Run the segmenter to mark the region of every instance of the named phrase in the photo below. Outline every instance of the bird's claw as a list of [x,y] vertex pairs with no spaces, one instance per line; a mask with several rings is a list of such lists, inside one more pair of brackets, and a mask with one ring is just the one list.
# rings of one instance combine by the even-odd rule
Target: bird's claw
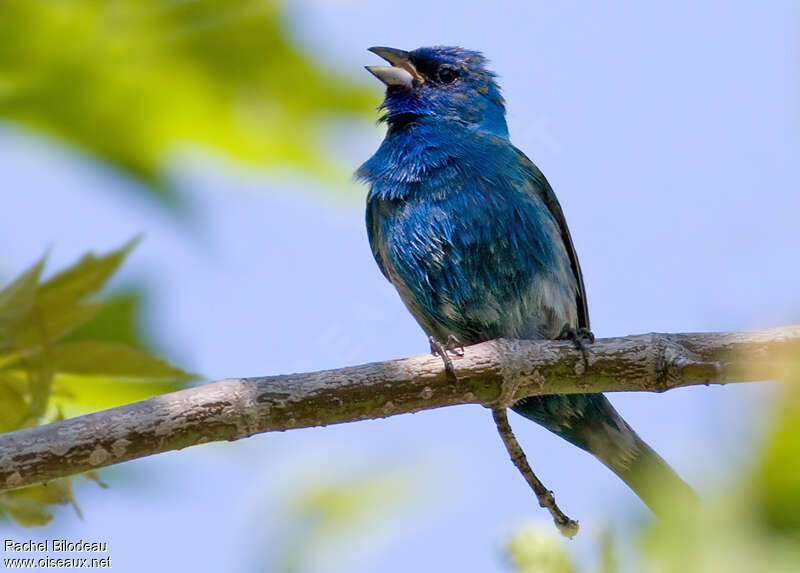
[[452,361],[447,352],[451,352],[460,357],[464,355],[464,347],[457,337],[450,334],[444,344],[432,336],[428,337],[432,354],[440,356],[443,360],[448,381],[452,383],[457,383],[457,378]]
[[449,334],[447,338],[445,349],[461,357],[464,356],[464,346],[462,342],[453,334]]
[[588,369],[589,366],[587,345],[595,342],[595,335],[587,328],[582,327],[577,329],[566,323],[557,338],[559,340],[571,340],[575,346],[575,348],[581,352],[585,368]]

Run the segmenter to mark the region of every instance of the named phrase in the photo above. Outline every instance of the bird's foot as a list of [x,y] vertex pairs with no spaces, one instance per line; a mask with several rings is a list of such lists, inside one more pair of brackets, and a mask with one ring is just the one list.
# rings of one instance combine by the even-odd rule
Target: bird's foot
[[577,329],[566,323],[557,338],[559,340],[571,340],[575,346],[575,348],[581,352],[585,369],[589,368],[588,355],[588,345],[594,343],[595,339],[594,335],[589,329],[582,327]]
[[452,383],[457,383],[457,378],[452,361],[447,352],[451,352],[458,356],[464,356],[464,347],[457,337],[451,334],[444,343],[432,336],[428,337],[432,354],[440,356],[443,360],[448,381]]

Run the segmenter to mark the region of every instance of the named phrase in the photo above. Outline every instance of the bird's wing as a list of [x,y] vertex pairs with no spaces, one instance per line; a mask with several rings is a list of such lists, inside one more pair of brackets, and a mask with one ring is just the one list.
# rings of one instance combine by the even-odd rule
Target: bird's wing
[[578,314],[578,327],[589,329],[590,325],[585,288],[581,269],[568,226],[559,202],[552,188],[542,172],[536,166],[526,155],[517,149],[520,158],[530,171],[534,180],[533,188],[546,205],[559,227],[564,245],[569,255],[571,266],[577,282],[578,288],[576,299]]
[[378,247],[377,236],[377,231],[375,228],[376,218],[373,213],[373,210],[377,208],[376,202],[368,201],[366,209],[366,224],[368,235],[369,244],[374,258],[381,272],[386,278],[390,280]]

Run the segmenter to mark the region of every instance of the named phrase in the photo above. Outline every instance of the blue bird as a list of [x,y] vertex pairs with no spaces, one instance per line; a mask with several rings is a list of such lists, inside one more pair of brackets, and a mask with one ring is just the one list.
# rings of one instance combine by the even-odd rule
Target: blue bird
[[[410,51],[375,46],[369,49],[390,64],[366,68],[387,86],[381,121],[387,124],[386,136],[376,153],[358,169],[356,176],[368,184],[366,223],[372,252],[381,271],[396,288],[408,309],[439,351],[458,343],[472,344],[501,337],[525,339],[556,339],[567,333],[588,333],[590,324],[581,269],[559,201],[541,171],[509,141],[504,102],[494,74],[486,68],[486,60],[481,53],[456,47],[425,47]],[[512,409],[597,457],[631,487],[657,515],[679,496],[694,498],[694,493],[656,452],[637,435],[601,393],[529,397],[516,402]]]

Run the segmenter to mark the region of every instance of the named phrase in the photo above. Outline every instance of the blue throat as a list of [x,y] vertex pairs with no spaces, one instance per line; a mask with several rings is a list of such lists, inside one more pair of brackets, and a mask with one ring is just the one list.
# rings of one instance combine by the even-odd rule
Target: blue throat
[[489,96],[473,99],[468,106],[459,109],[457,113],[442,112],[428,102],[424,103],[399,91],[389,89],[386,99],[380,108],[387,112],[379,120],[389,124],[388,136],[398,125],[403,126],[421,120],[425,120],[443,124],[454,122],[460,123],[472,130],[492,134],[507,139],[509,135],[502,98],[496,88],[489,92]]
[[[446,190],[448,186],[435,184],[430,178],[437,173],[452,174],[465,168],[479,170],[482,163],[495,162],[505,156],[511,148],[508,139],[508,130],[503,111],[500,107],[496,113],[486,114],[482,123],[470,123],[454,118],[444,118],[421,114],[403,113],[388,113],[383,119],[388,125],[387,134],[377,151],[356,173],[357,178],[371,183],[369,197],[392,200],[407,198],[414,194],[423,184],[429,194],[434,189]],[[441,169],[447,165],[457,169]]]

